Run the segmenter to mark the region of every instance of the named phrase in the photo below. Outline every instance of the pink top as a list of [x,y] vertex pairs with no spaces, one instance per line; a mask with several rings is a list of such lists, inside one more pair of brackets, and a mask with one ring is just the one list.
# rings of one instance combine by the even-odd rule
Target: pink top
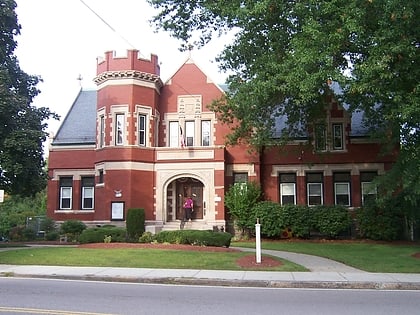
[[184,204],[184,208],[193,208],[193,200],[191,198],[187,198],[187,199]]

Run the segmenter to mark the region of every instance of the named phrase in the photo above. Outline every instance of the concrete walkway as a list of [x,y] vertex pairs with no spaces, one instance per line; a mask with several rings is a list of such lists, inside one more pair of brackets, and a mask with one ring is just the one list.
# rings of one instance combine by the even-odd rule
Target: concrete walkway
[[[120,268],[112,267],[77,267],[55,266],[11,265],[0,265],[0,277],[32,277],[39,278],[72,279],[145,283],[155,283],[201,285],[242,286],[284,288],[325,288],[360,289],[385,289],[420,290],[420,274],[380,273],[371,273],[359,270],[331,260],[315,256],[287,252],[268,250],[262,250],[262,253],[283,258],[304,266],[310,270],[309,272],[244,271],[183,269]],[[239,248],[244,251],[256,251],[252,249]]]

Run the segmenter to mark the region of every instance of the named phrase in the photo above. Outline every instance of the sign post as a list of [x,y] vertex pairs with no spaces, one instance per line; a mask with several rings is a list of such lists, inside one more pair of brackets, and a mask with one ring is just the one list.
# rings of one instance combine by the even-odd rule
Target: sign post
[[260,231],[260,227],[259,220],[257,217],[257,223],[255,224],[256,238],[256,263],[259,264],[261,263],[261,244]]

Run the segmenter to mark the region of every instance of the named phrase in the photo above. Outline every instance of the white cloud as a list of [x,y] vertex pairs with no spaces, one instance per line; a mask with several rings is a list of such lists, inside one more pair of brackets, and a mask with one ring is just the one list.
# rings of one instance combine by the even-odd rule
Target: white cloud
[[[101,0],[82,0],[106,21],[105,23],[93,13],[79,0],[67,0],[63,1],[51,0],[16,0],[18,6],[16,10],[19,22],[22,26],[21,35],[17,37],[18,45],[16,53],[22,69],[28,74],[39,75],[43,78],[44,82],[38,85],[41,93],[34,101],[35,105],[48,107],[64,118],[80,88],[80,83],[77,79],[80,73],[83,79],[82,84],[84,89],[96,88],[92,80],[96,74],[96,57],[104,55],[104,51],[113,50],[121,51],[131,48],[128,42],[146,56],[152,53],[157,54],[161,63],[161,76],[164,81],[187,59],[186,53],[179,52],[180,42],[170,37],[168,33],[161,31],[156,34],[148,22],[156,12],[143,0],[121,0],[117,1]],[[201,68],[214,80],[219,83],[223,83],[226,76],[220,73],[214,59],[222,49],[225,43],[221,39],[213,41],[203,49],[192,52],[192,57]],[[50,122],[50,131],[57,132],[60,122]],[[115,32],[106,24],[107,22],[115,31]]]

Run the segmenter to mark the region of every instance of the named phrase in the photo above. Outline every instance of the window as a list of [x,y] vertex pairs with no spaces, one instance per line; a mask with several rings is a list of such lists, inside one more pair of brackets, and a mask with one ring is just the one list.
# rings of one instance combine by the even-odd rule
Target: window
[[181,129],[178,122],[176,121],[173,121],[169,122],[169,146],[172,147],[179,147],[180,145],[180,140],[179,136],[180,136]]
[[100,169],[99,172],[98,180],[98,184],[103,184],[104,182],[104,170],[102,169]]
[[71,209],[72,207],[72,185],[73,181],[72,177],[61,177],[59,181],[60,189],[60,199],[59,197],[60,203],[60,209]]
[[280,200],[282,205],[289,204],[296,204],[296,174],[280,174]]
[[322,173],[308,173],[307,175],[306,173],[307,185],[307,201],[309,206],[318,205],[322,205],[323,203],[323,177]]
[[377,174],[376,172],[361,172],[360,175],[361,183],[362,201],[362,205],[364,205],[370,201],[375,200],[377,195],[377,188],[373,181]]
[[81,203],[82,205],[82,209],[93,209],[94,207],[94,177],[82,177],[81,183],[82,185],[82,199]]
[[324,124],[317,124],[315,127],[315,149],[318,151],[325,151],[326,149],[326,128]]
[[334,184],[335,202],[336,205],[350,206],[350,173],[335,173],[333,176],[334,180]]
[[105,146],[105,118],[103,114],[101,117],[100,115],[100,130],[99,147],[101,148]]
[[146,146],[146,115],[142,114],[141,113],[138,117],[138,142],[140,146]]
[[233,173],[233,183],[235,184],[240,183],[240,184],[249,182],[248,181],[248,174],[246,173]]
[[204,146],[209,146],[210,144],[210,121],[206,120],[205,121],[201,121],[201,145]]
[[194,142],[195,126],[195,122],[193,121],[186,121],[185,124],[185,142],[186,146],[194,146]]
[[333,149],[336,150],[341,150],[344,148],[343,143],[343,125],[341,124],[334,124],[332,125],[333,133]]
[[115,134],[115,144],[118,145],[123,145],[124,143],[124,133],[125,125],[124,123],[125,119],[125,115],[123,114],[116,114]]

